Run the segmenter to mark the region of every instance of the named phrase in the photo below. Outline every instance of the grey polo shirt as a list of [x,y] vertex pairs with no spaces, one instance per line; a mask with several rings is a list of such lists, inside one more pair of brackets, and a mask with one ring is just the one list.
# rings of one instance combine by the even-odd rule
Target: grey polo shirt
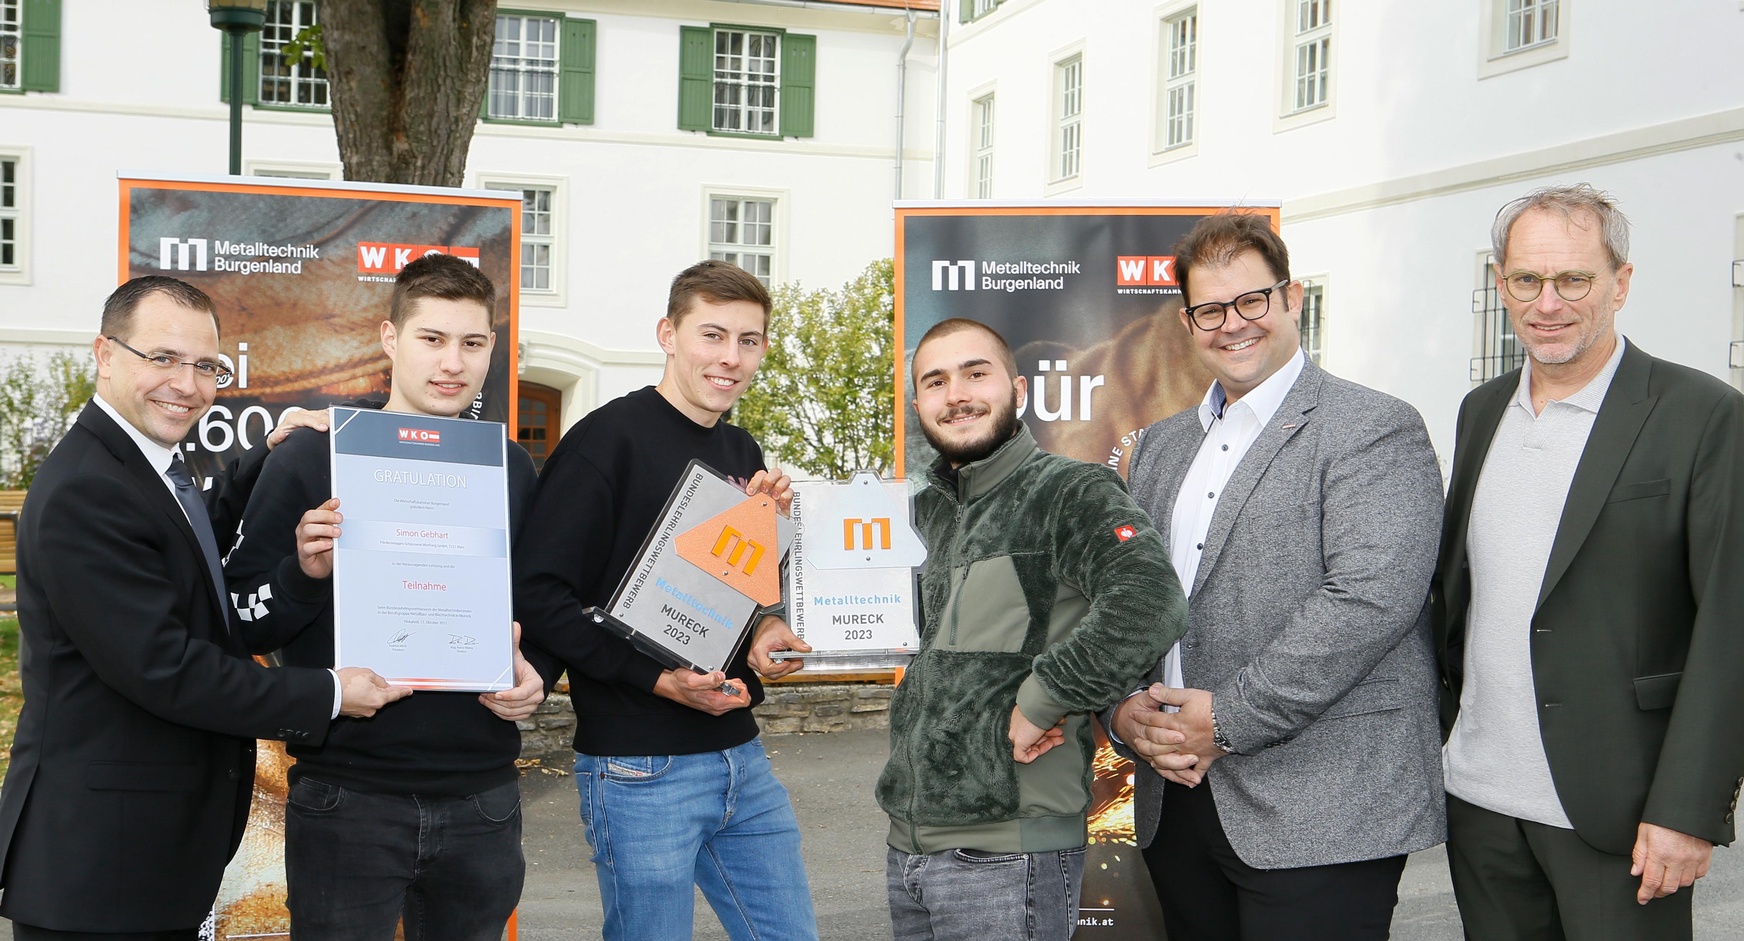
[[1476,485],[1467,534],[1472,593],[1467,619],[1463,685],[1459,715],[1443,753],[1446,791],[1468,802],[1505,815],[1572,830],[1556,792],[1541,738],[1530,649],[1531,622],[1570,485],[1600,407],[1622,357],[1626,341],[1620,337],[1614,354],[1588,385],[1566,399],[1549,401],[1541,413],[1534,414],[1530,388],[1531,362],[1522,370],[1517,392],[1500,421]]

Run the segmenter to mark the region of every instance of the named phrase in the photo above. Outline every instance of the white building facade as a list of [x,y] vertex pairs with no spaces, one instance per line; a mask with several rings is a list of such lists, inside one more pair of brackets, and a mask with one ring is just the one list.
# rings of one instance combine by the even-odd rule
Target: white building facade
[[1744,377],[1744,221],[1744,78],[1735,51],[1744,47],[1744,11],[1739,4],[1670,0],[1647,7],[1604,0],[1459,0],[1412,4],[1389,0],[1111,0],[958,0],[945,25],[945,142],[938,167],[946,199],[1282,199],[1283,234],[1292,251],[1292,274],[1310,281],[1304,344],[1333,372],[1402,397],[1419,407],[1447,464],[1458,402],[1476,381],[1517,366],[1520,354],[1484,269],[1492,217],[1502,204],[1540,185],[1586,181],[1615,195],[1634,224],[1632,296],[1617,325],[1645,350],[1739,383]]
[[[702,257],[731,259],[772,283],[798,280],[811,287],[838,286],[893,250],[892,199],[930,195],[935,120],[938,1],[530,0],[499,6],[490,89],[470,151],[465,186],[521,191],[524,235],[520,317],[522,402],[548,412],[556,432],[600,403],[655,380],[663,361],[653,338],[672,275]],[[88,347],[112,281],[117,233],[116,174],[224,175],[229,109],[221,98],[227,53],[200,0],[167,0],[127,5],[77,0],[0,0],[0,343],[15,349]],[[308,58],[287,61],[281,48],[318,17],[312,0],[271,0],[266,29],[245,48],[244,174],[341,179],[325,79]]]

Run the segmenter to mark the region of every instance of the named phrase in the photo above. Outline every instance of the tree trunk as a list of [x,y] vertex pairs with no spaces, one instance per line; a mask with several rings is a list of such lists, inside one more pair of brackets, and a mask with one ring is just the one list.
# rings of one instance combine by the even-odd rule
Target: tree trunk
[[496,0],[319,0],[318,5],[337,141],[347,180],[446,186],[461,186],[470,145],[487,85],[494,38]]

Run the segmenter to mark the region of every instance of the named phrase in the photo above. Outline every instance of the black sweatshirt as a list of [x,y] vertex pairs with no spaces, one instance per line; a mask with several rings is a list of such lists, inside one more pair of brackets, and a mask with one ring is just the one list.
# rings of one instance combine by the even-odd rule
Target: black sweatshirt
[[[289,773],[293,783],[306,773],[323,782],[369,792],[463,796],[517,779],[520,738],[516,723],[498,718],[470,692],[419,691],[365,719],[337,717],[321,747],[290,745],[287,750],[297,761]],[[332,496],[328,434],[299,428],[276,447],[268,459],[245,510],[235,547],[225,561],[225,573],[237,615],[232,621],[254,653],[281,651],[286,666],[332,667],[334,662],[332,580],[310,578],[301,570],[295,550],[295,529],[303,514]],[[511,538],[537,482],[531,459],[517,443],[507,448]],[[556,665],[523,644],[523,651],[549,684],[555,679]]]
[[[526,639],[565,662],[578,724],[573,744],[578,752],[593,755],[678,755],[730,749],[753,739],[759,730],[749,708],[714,717],[651,692],[664,666],[580,613],[588,606],[606,607],[654,526],[689,461],[697,459],[741,485],[763,468],[762,450],[747,432],[722,420],[709,428],[699,425],[672,406],[651,386],[610,402],[585,417],[565,434],[541,471],[538,490],[515,551],[515,607]],[[724,671],[747,689],[753,705],[763,700],[762,687],[749,668],[742,645]]]

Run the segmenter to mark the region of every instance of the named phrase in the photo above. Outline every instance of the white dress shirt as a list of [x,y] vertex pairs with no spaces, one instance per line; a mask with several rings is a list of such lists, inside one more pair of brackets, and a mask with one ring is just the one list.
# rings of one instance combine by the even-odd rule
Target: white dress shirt
[[[1198,409],[1200,421],[1207,434],[1178,491],[1167,535],[1172,564],[1190,601],[1204,546],[1219,499],[1237,466],[1275,415],[1304,369],[1305,357],[1299,348],[1285,365],[1232,404],[1219,383],[1214,381]],[[1164,657],[1164,684],[1178,688],[1190,685],[1182,670],[1179,641]]]

